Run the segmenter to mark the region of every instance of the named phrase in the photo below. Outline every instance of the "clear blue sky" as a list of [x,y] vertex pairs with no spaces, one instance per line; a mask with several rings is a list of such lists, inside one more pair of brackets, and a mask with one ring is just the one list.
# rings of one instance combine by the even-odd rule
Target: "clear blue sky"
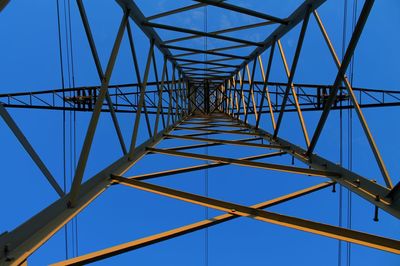
[[[0,93],[53,89],[61,87],[57,32],[56,1],[36,1],[21,0],[12,2],[0,14]],[[104,193],[78,216],[79,255],[205,219],[205,208],[121,186],[114,186]],[[241,218],[208,229],[209,265],[337,265],[338,244],[335,240],[249,219]],[[0,166],[2,170],[0,232],[11,230],[58,198],[56,194],[22,148],[4,122],[0,121],[0,144],[2,148]],[[372,88],[398,90],[400,85],[399,48],[400,3],[396,0],[378,0],[375,4],[355,54],[354,86]],[[258,203],[324,181],[320,178],[266,171],[236,166],[209,169],[209,196],[246,205]],[[61,185],[63,179],[62,148],[62,111],[9,109],[11,114]],[[205,265],[205,234],[203,230],[103,261],[98,265]],[[311,17],[295,80],[299,83],[332,84],[337,72],[315,22]],[[363,110],[394,182],[400,182],[399,149],[399,107]],[[85,5],[104,69],[122,14],[120,7],[113,1],[100,0],[85,1]],[[328,189],[269,209],[280,213],[337,225],[339,193],[334,194]],[[122,155],[109,114],[102,114],[85,175],[85,180]],[[76,86],[98,85],[99,81],[75,2],[71,2],[75,73]],[[372,221],[374,207],[353,195],[352,227],[358,230],[398,239],[400,234],[400,224],[398,220],[381,211],[379,224]],[[383,182],[359,123],[354,114],[353,125],[353,170],[370,178]],[[328,0],[319,11],[337,51],[341,54],[343,11],[343,1]],[[339,118],[336,110],[331,115],[315,152],[339,163]],[[195,160],[171,158],[159,155],[149,155],[127,173],[133,175],[203,163]],[[154,183],[203,195],[205,189],[205,171],[150,180]],[[65,259],[64,230],[61,230],[29,259],[30,265],[43,265]],[[400,265],[399,256],[352,244],[352,265]],[[236,1],[229,2],[281,17],[288,16],[301,1],[264,0]],[[123,40],[111,83],[136,83],[126,35]],[[208,23],[210,31],[232,26],[258,22],[260,20],[228,12],[222,15],[217,8],[208,7]],[[203,29],[204,9],[156,21],[199,30]],[[285,115],[280,134],[294,143],[304,145],[296,113]],[[192,3],[186,0],[172,1],[142,1],[136,1],[146,16]],[[209,148],[208,153],[232,158],[260,154],[256,149],[236,149],[228,146],[224,148]],[[148,40],[134,26],[139,60],[143,71],[148,48]],[[299,26],[281,40],[291,64],[299,31]],[[90,115],[85,113],[77,113],[77,149],[81,148]],[[261,42],[273,28],[265,28],[243,32],[235,36]],[[275,55],[271,81],[286,81],[280,57]],[[124,114],[119,116],[125,139],[129,141],[134,115]],[[320,113],[306,113],[305,118],[312,133]],[[183,35],[159,30],[160,37],[168,39]],[[344,111],[345,153],[347,155],[347,111]],[[289,156],[267,160],[278,163],[289,163]],[[266,115],[261,127],[271,131],[270,122]],[[169,140],[161,145],[165,147],[184,143]],[[72,256],[72,237],[69,231],[69,257]],[[202,49],[203,41],[190,43],[193,47]],[[209,48],[224,44],[209,40]],[[344,189],[343,203],[347,207],[347,191]],[[147,139],[144,129],[139,142]],[[349,19],[353,1],[349,0]],[[349,20],[347,40],[349,39],[351,24]],[[220,212],[209,210],[210,217]],[[344,208],[344,225],[346,225],[346,208]],[[70,114],[66,113],[68,130]],[[343,163],[347,167],[348,159],[346,155]],[[269,52],[263,55],[264,65]],[[359,0],[359,10],[364,2]],[[158,63],[161,70],[161,58]],[[68,181],[71,174],[68,169]]]

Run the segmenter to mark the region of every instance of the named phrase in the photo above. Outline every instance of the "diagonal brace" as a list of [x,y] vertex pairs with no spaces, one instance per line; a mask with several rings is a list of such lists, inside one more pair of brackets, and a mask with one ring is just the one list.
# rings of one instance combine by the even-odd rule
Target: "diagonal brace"
[[312,176],[335,177],[339,177],[338,173],[321,170],[317,170],[305,168],[290,166],[267,163],[255,162],[246,161],[242,160],[223,157],[199,154],[183,152],[162,149],[152,148],[149,147],[148,150],[149,151],[156,153],[175,156],[202,160],[220,162],[231,163],[231,164],[244,166],[256,168],[266,169],[279,171],[300,174],[304,174]]
[[60,197],[64,197],[64,192],[61,188],[58,183],[40,158],[23,133],[12,118],[3,105],[0,102],[0,115],[17,138],[26,151],[35,163],[42,172],[50,184],[55,190]]
[[398,254],[400,254],[400,241],[353,230],[330,225],[276,213],[262,210],[237,204],[189,193],[160,186],[117,176],[111,176],[112,180],[117,183],[123,184],[131,187],[176,199],[227,212],[231,214],[247,217],[274,224],[328,237],[349,242]]
[[[114,256],[167,240],[219,224],[240,217],[240,216],[230,213],[226,213],[215,217],[194,223],[174,229],[161,233],[139,239],[87,254],[54,264],[52,266],[80,265],[90,263]],[[253,208],[262,209],[274,206],[300,197],[326,188],[334,184],[333,182],[326,182],[301,190],[270,200],[250,206]]]

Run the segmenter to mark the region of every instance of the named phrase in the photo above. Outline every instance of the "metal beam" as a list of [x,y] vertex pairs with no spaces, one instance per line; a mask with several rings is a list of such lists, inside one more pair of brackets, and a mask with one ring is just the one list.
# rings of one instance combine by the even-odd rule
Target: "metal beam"
[[319,235],[349,242],[377,249],[398,254],[400,254],[400,241],[392,239],[374,235],[339,227],[303,219],[262,210],[237,204],[206,197],[164,187],[135,180],[112,175],[112,180],[117,183],[125,185],[142,190],[203,206],[223,211],[231,214],[243,216],[278,225]]
[[[266,144],[252,143],[246,142],[242,140],[226,140],[207,138],[201,138],[197,137],[185,136],[175,135],[169,134],[165,136],[168,138],[179,139],[195,141],[206,142],[224,144],[242,146],[250,147],[254,147],[268,149],[276,149],[281,150],[279,149],[283,148],[277,145],[270,145]],[[250,140],[252,139],[247,139]]]
[[[211,52],[215,52],[229,50],[237,49],[242,48],[248,47],[248,45],[242,44],[238,44],[240,45],[235,45],[225,46],[213,49],[209,49],[205,51]],[[197,52],[187,52],[189,53],[184,53],[176,55],[174,55],[175,58],[178,57],[194,55],[197,55]],[[225,61],[230,60],[235,60],[235,58],[222,58],[217,60],[221,60],[221,59]]]
[[[101,64],[98,54],[97,50],[90,27],[86,13],[82,0],[78,0],[77,3],[80,14],[85,31],[87,38],[96,67],[100,81],[101,82],[106,79]],[[118,137],[123,154],[126,154],[127,152],[126,148],[117,118],[115,112],[111,98],[109,94],[108,87],[105,98],[109,107],[110,112],[117,136]]]
[[310,15],[310,8],[306,10],[304,19],[298,41],[290,72],[289,73],[289,69],[279,38],[278,41],[278,46],[279,46],[286,73],[288,77],[288,81],[284,97],[282,101],[281,108],[278,118],[275,130],[274,131],[274,136],[275,138],[278,134],[283,117],[283,116],[290,90],[292,90],[292,94],[295,101],[296,108],[304,137],[307,148],[310,144],[310,143],[308,134],[304,119],[300,108],[293,84],[293,81],[301,51],[303,44],[304,39],[307,28]]
[[[229,163],[223,162],[218,162],[214,163],[210,163],[192,166],[163,171],[134,176],[128,177],[129,179],[144,180],[151,178],[153,178],[178,174],[190,172],[206,169],[229,165]],[[249,161],[257,160],[279,156],[286,154],[285,152],[272,152],[274,153],[270,153],[240,158],[240,160]]]
[[250,72],[248,64],[246,67],[249,84],[249,88],[247,102],[247,109],[246,114],[244,119],[246,123],[247,121],[248,114],[249,112],[250,103],[250,99],[251,97],[253,108],[253,112],[256,119],[257,121],[258,117],[257,110],[255,101],[254,96],[254,89],[253,91],[254,83],[254,78],[257,62],[256,58],[253,62],[252,74],[250,76]]
[[256,162],[244,161],[239,159],[227,158],[224,157],[207,155],[176,151],[154,148],[148,148],[149,151],[156,153],[175,156],[180,157],[190,158],[209,161],[222,162],[249,167],[264,169],[273,170],[297,174],[303,174],[311,176],[334,177],[339,178],[341,174],[334,172],[321,170],[317,170],[305,168],[290,166],[267,163]]
[[24,261],[36,250],[55,234],[59,230],[110,186],[111,182],[109,178],[111,174],[123,175],[126,172],[139,160],[148,153],[147,147],[156,145],[163,139],[164,135],[174,129],[179,123],[179,121],[165,129],[151,139],[148,140],[136,148],[134,153],[134,157],[130,159],[125,155],[89,179],[81,185],[80,193],[78,194],[74,208],[68,208],[70,193],[56,201],[28,220],[10,232],[0,235],[0,265],[19,265]]
[[23,147],[43,174],[59,196],[62,197],[64,196],[64,192],[54,177],[50,172],[25,136],[18,126],[7,111],[4,106],[0,103],[0,115],[11,130],[14,134]]
[[189,65],[196,64],[203,64],[219,66],[225,68],[233,68],[237,67],[236,65],[232,65],[219,63],[212,62],[211,60],[207,61],[203,61],[188,59],[178,58],[174,58],[178,61],[187,62],[191,64]]
[[282,146],[282,149],[310,167],[314,169],[318,169],[326,171],[330,171],[340,174],[339,178],[332,176],[330,178],[344,187],[368,201],[368,202],[385,211],[395,217],[400,218],[400,202],[393,202],[391,198],[387,195],[390,193],[390,189],[383,187],[374,181],[377,178],[370,178],[364,177],[322,157],[315,154],[307,154],[308,151],[286,140],[279,138],[280,137],[274,138],[272,134],[261,129],[257,129],[255,126],[247,124],[240,120],[233,118],[237,122],[241,122],[243,126],[247,126],[250,131],[255,135],[262,137],[267,141],[268,141],[272,144],[277,144]]
[[147,27],[150,28],[157,28],[166,30],[179,32],[197,35],[200,36],[223,40],[228,41],[245,44],[255,46],[262,46],[262,44],[257,42],[254,42],[246,40],[220,35],[204,32],[179,27],[156,23],[148,22],[142,22],[142,25]]
[[[149,77],[150,68],[154,51],[154,43],[155,42],[151,41],[147,58],[147,61],[144,74],[143,81],[140,88],[140,96],[138,105],[139,105],[136,113],[135,120],[132,133],[131,142],[129,152],[129,157],[133,157],[134,155],[133,153],[135,149],[138,134],[141,117],[142,107],[145,103],[144,101],[145,97],[145,93],[147,85],[148,75]],[[149,133],[151,136],[151,128],[148,128]],[[148,127],[151,126],[147,122]],[[148,116],[145,113],[146,117]],[[133,56],[136,57],[136,55]]]
[[163,44],[163,42],[160,37],[154,29],[150,27],[145,27],[144,28],[143,23],[147,21],[144,15],[133,0],[116,0],[116,2],[120,5],[123,10],[129,10],[129,15],[130,17],[136,24],[140,29],[149,39],[149,40],[153,40],[155,45],[168,59],[171,63],[181,71],[178,64],[177,63],[172,57],[172,53],[166,48],[161,47],[161,44]]
[[282,19],[266,14],[262,13],[252,10],[237,6],[231,4],[225,3],[215,0],[195,0],[195,1],[214,6],[244,14],[255,17],[282,24],[287,25],[289,21]]
[[225,134],[235,134],[244,135],[259,136],[259,134],[250,132],[244,132],[244,130],[225,130],[207,129],[195,128],[191,127],[187,127],[179,126],[178,129],[182,129],[196,131],[210,132],[214,133]]
[[[212,218],[174,229],[165,232],[118,245],[98,251],[87,254],[54,264],[51,266],[56,266],[79,265],[91,263],[137,249],[164,241],[170,239],[206,228],[240,217],[240,216],[230,213],[226,213]],[[257,204],[251,206],[251,208],[262,209],[274,206],[309,194],[321,190],[330,186],[334,183],[330,182],[325,182],[320,184],[301,190],[270,200]]]
[[271,47],[267,68],[265,73],[264,75],[264,70],[262,61],[261,56],[258,57],[259,59],[260,68],[263,78],[264,83],[262,91],[261,99],[259,109],[259,114],[256,120],[256,128],[260,127],[259,126],[263,108],[265,96],[267,97],[268,104],[270,115],[272,126],[272,127],[275,131],[276,126],[275,119],[271,102],[270,95],[268,89],[268,84],[270,73],[272,66],[272,62],[275,50],[276,41],[275,43],[274,41]]
[[145,19],[148,21],[158,19],[166,16],[170,16],[176,14],[186,11],[188,11],[199,8],[205,6],[206,6],[206,4],[198,3],[199,4],[195,4],[171,10],[154,15],[150,16]]
[[[210,32],[208,33],[216,34],[220,34],[233,32],[243,30],[250,29],[258,27],[270,25],[275,23],[270,21],[266,21],[264,22],[263,22],[251,24],[235,27],[232,27],[220,30]],[[189,40],[199,38],[202,36],[194,35],[189,35],[191,36],[187,36],[173,39],[167,40],[163,43],[167,44],[172,43]],[[249,45],[245,45],[246,48]]]
[[[158,86],[159,95],[158,93],[159,100],[158,104],[157,113],[154,125],[154,131],[153,135],[156,135],[158,132],[159,123],[160,111],[161,113],[163,107],[162,104],[163,97],[162,93],[164,85],[164,82],[166,74],[167,63],[167,59],[168,58],[164,57],[164,61],[161,80],[161,84],[162,85]],[[152,58],[153,60],[153,66],[155,74],[156,79],[158,80],[158,76],[154,51],[153,52]],[[166,127],[165,122],[164,113],[162,113],[162,123],[164,128]]]
[[306,10],[311,9],[310,12],[316,9],[323,4],[327,0],[306,0],[286,19],[290,22],[286,25],[282,24],[274,31],[262,42],[263,46],[257,48],[249,55],[249,59],[245,60],[239,67],[232,72],[231,76],[238,72],[243,68],[250,62],[256,58],[260,55],[267,49],[272,46],[273,42],[278,39],[280,39],[300,23],[305,18]]
[[69,195],[69,206],[72,207],[75,205],[78,195],[89,155],[92,143],[97,126],[101,111],[104,100],[108,91],[108,87],[109,83],[112,73],[124,32],[128,19],[128,14],[124,13],[123,17],[120,24],[119,28],[109,60],[107,65],[105,74],[102,83],[99,96],[98,97],[89,124],[85,138],[79,158],[73,181]]
[[202,50],[185,47],[169,45],[163,45],[161,46],[169,49],[185,51],[192,52],[196,54],[208,54],[218,56],[228,57],[236,59],[247,59],[247,57],[245,56],[238,56],[238,55],[222,53],[211,50]]
[[[195,4],[178,8],[168,11],[158,14],[147,17],[146,20],[148,20],[148,21],[176,14],[186,11],[188,11],[202,7],[207,6],[207,4],[199,3],[197,4]],[[227,1],[225,0],[217,0],[220,2]]]
[[[374,139],[361,109],[353,90],[352,86],[346,76],[347,75],[343,75],[343,80],[346,87],[351,100],[353,104],[363,129],[376,160],[379,168],[382,174],[384,180],[388,188],[392,188],[393,186],[391,179]],[[316,19],[320,29],[329,48],[336,65],[337,65],[339,71],[340,71],[341,65],[333,46],[330,41],[329,37],[316,10],[314,12],[314,16]],[[312,152],[316,145],[317,140],[318,136],[316,136],[312,146],[310,147],[308,152]],[[320,134],[322,130],[317,127],[316,133]],[[371,6],[372,9],[372,3]]]
[[313,151],[316,145],[323,128],[327,119],[333,103],[335,101],[340,84],[342,81],[345,74],[346,70],[350,63],[351,59],[360,37],[374,2],[374,0],[366,0],[363,8],[352,35],[342,62],[339,69],[332,89],[329,97],[326,102],[325,106],[313,135],[308,151],[309,155]]

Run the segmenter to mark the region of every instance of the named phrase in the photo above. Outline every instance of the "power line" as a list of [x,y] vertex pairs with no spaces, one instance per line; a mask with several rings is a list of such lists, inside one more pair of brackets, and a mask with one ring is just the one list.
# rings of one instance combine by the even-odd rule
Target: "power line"
[[[65,96],[65,80],[64,75],[63,56],[62,43],[61,32],[60,11],[59,0],[57,0],[56,5],[57,5],[56,10],[57,17],[58,39],[59,52],[60,64],[61,80],[63,100],[63,135],[62,133],[63,138],[62,142],[64,143],[62,144],[63,150],[63,185],[64,193],[68,192],[67,191],[66,172],[66,132],[65,134],[66,128],[66,121],[65,100],[64,102]],[[65,256],[67,260],[68,258],[68,226],[67,223],[64,227],[65,249]]]
[[[353,137],[353,110],[351,107],[348,111],[348,167],[351,171],[353,167],[353,147],[352,143]],[[347,228],[352,229],[352,194],[350,190],[348,190],[348,195],[347,218]],[[353,0],[352,24],[352,32],[353,32],[356,24],[358,0]],[[354,75],[354,71],[355,53],[354,53],[351,61],[349,73],[351,86],[353,87]],[[351,243],[347,242],[347,266],[351,266]],[[351,104],[349,98],[349,104]]]
[[[205,228],[205,243],[204,241],[205,247],[204,245],[205,256],[204,260],[205,262],[205,266],[208,266],[209,262],[209,233],[208,228]],[[208,197],[209,191],[208,192],[209,184],[208,168],[206,168],[205,171],[204,181],[205,183],[204,185],[205,189],[204,193],[206,197]],[[207,6],[208,5],[204,6],[204,32],[208,32],[207,17]],[[207,45],[208,47],[207,38],[205,35],[204,40],[204,51],[207,51]],[[209,214],[208,207],[205,207],[205,219],[208,219]],[[205,76],[208,67],[206,63],[204,65],[204,74]],[[207,62],[207,55],[205,52],[204,57],[204,61]],[[208,148],[206,145],[205,150],[206,155],[208,155]],[[209,160],[205,163],[209,164]],[[209,93],[208,89],[206,93]],[[206,138],[208,138],[208,135],[206,135]],[[205,95],[206,91],[204,91]]]
[[[343,104],[341,100],[343,96],[343,91],[344,90],[340,89],[340,109],[339,113],[340,127],[340,134],[339,138],[340,146],[340,166],[343,166],[343,112],[342,108]],[[342,37],[342,44],[341,55],[342,61],[345,53],[346,41],[347,18],[348,0],[344,0],[343,14]],[[339,207],[338,222],[340,228],[343,224],[343,186],[339,184],[339,204],[338,202]],[[342,242],[340,239],[338,242],[338,266],[342,266]]]

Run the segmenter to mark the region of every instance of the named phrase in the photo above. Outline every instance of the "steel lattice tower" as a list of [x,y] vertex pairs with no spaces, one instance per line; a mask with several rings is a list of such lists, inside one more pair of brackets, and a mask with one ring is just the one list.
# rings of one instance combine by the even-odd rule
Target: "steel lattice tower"
[[[375,0],[362,0],[362,8],[341,61],[317,10],[326,0],[304,0],[287,18],[281,18],[222,1],[214,0],[196,0],[197,3],[146,18],[133,0],[116,0],[123,13],[109,59],[105,68],[101,63],[83,0],[76,0],[80,16],[101,85],[28,92],[0,94],[0,114],[2,118],[59,196],[58,200],[13,230],[0,235],[0,265],[27,265],[27,258],[110,187],[118,184],[223,211],[222,215],[60,262],[53,265],[80,265],[97,261],[242,217],[246,217],[384,251],[400,254],[400,241],[393,239],[334,225],[326,224],[269,211],[265,209],[339,184],[371,205],[378,219],[378,208],[398,219],[400,215],[400,184],[393,184],[363,113],[365,107],[400,106],[400,91],[354,88],[346,74]],[[219,167],[233,165],[301,175],[323,177],[328,180],[319,184],[250,206],[243,205],[153,184],[144,180]],[[91,114],[71,186],[68,191],[64,190],[9,113],[10,108],[61,110],[86,112]],[[332,111],[354,109],[382,176],[373,180],[315,153],[315,149]],[[338,72],[332,85],[295,83],[295,74],[309,24],[312,19],[317,25]],[[212,31],[201,31],[158,23],[152,21],[207,6],[259,18],[262,22]],[[108,166],[100,166],[97,174],[83,182],[87,162],[100,116],[110,113],[122,151],[121,157]],[[170,158],[181,157],[201,160],[209,163],[132,176],[125,175],[141,158],[161,154]],[[109,84],[123,38],[127,34],[137,82],[130,84]],[[237,158],[204,154],[200,148],[228,146],[254,148],[263,152],[257,155]],[[279,135],[283,120],[288,113],[296,113],[301,130],[291,132],[304,138],[303,143],[294,143]],[[225,41],[231,45],[203,50],[177,44],[183,41],[203,38]],[[235,37],[237,32],[265,26],[273,28],[260,43]],[[293,50],[293,57],[289,65],[281,39],[297,27],[301,28]],[[133,130],[129,142],[124,140],[118,117],[122,113],[134,114]],[[271,81],[270,74],[277,56],[282,60],[286,80],[281,82]],[[150,41],[145,64],[139,62],[136,48],[137,42]],[[315,128],[312,132],[303,117],[303,112],[318,112],[319,116]],[[177,32],[185,36],[165,41],[161,38],[156,30]],[[269,159],[286,156],[298,165],[273,163]],[[168,140],[182,141],[185,145],[163,148],[158,146]],[[135,38],[131,27],[138,27],[149,40]],[[271,125],[271,133],[261,128],[264,120]],[[148,134],[148,140],[138,144],[138,135]],[[7,7],[8,0],[0,0],[0,11]],[[250,49],[251,53],[241,54],[242,48]],[[162,60],[163,65],[157,65],[157,60]],[[268,54],[266,62],[261,59]],[[198,60],[200,54],[205,60]]]

